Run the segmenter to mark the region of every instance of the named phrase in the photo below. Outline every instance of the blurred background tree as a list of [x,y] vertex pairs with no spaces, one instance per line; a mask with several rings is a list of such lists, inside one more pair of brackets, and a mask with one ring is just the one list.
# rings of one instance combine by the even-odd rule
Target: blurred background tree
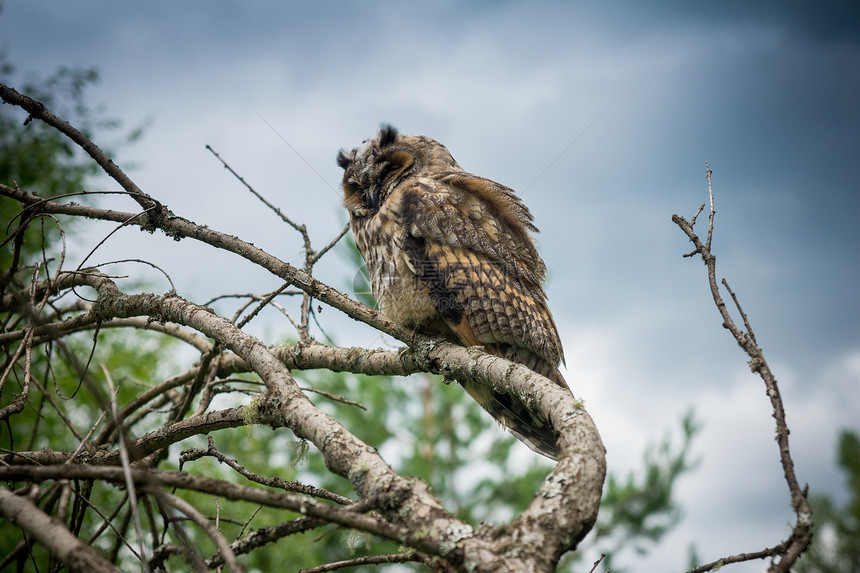
[[[504,522],[525,508],[552,466],[540,456],[523,457],[514,437],[504,432],[454,384],[443,384],[435,377],[419,373],[406,380],[319,371],[294,372],[304,386],[347,398],[361,406],[311,394],[316,404],[367,443],[375,445],[398,473],[424,478],[447,507],[469,523]],[[107,388],[102,363],[118,388],[116,399],[120,406],[133,400],[143,387],[152,387],[180,368],[174,356],[177,345],[172,338],[135,329],[102,329],[95,340],[90,332],[64,338],[69,352],[60,352],[49,343],[34,353],[33,369],[46,386],[11,423],[0,427],[0,449],[75,451],[84,433],[100,419],[105,405],[83,383],[88,378],[94,387]],[[680,444],[670,435],[645,450],[641,468],[622,479],[610,472],[598,523],[579,551],[565,557],[559,570],[583,570],[583,553],[608,555],[602,569],[632,564],[637,554],[651,550],[683,515],[672,496],[677,479],[696,465],[690,461],[690,445],[699,427],[691,412],[681,421]],[[98,168],[62,135],[38,121],[21,130],[25,115],[18,109],[0,105],[0,181],[49,197],[81,192]],[[256,475],[298,481],[345,496],[353,492],[349,482],[328,472],[319,453],[305,448],[288,430],[247,427],[216,432],[211,438],[219,451],[240,453],[237,462]],[[99,80],[96,70],[61,68],[47,78],[19,81],[14,67],[0,51],[0,82],[15,84],[92,137],[119,147],[140,138],[142,129],[122,133],[120,121],[102,119],[105,110],[90,105],[85,91]],[[301,569],[364,554],[398,553],[398,545],[330,524],[287,536],[275,536],[277,542],[242,557],[250,570]],[[77,483],[71,514],[72,531],[123,566],[138,567],[131,551],[131,511],[119,511],[128,500],[119,488]],[[59,252],[57,226],[30,225],[24,234],[16,234],[20,204],[0,197],[0,215],[9,233],[0,252],[1,287]],[[210,511],[229,540],[300,521],[303,517],[242,502],[226,504],[191,491],[177,494]],[[198,455],[209,446],[205,437],[195,436],[175,446],[160,468],[181,469],[246,485],[247,480],[211,456]],[[56,565],[49,555],[6,520],[0,524],[0,566],[52,570]],[[241,405],[259,390],[259,379],[250,375],[231,380],[235,393],[222,398],[220,406]],[[157,429],[168,414],[145,417],[130,426],[135,436]],[[210,538],[191,526],[185,532],[204,555],[217,552]],[[57,484],[40,496],[39,505],[49,513],[57,507],[61,489]],[[349,238],[340,248],[350,271],[363,263]],[[367,304],[374,304],[360,274],[347,288]],[[0,395],[0,404],[9,403],[15,386],[6,383]],[[151,512],[145,528],[160,529],[158,512]],[[390,566],[395,570],[426,570],[424,566],[411,563]],[[168,557],[168,569],[181,569],[184,564],[180,556]],[[23,241],[19,261],[12,256],[14,240]],[[7,327],[16,314],[4,310],[0,318]],[[377,565],[366,565],[355,571],[378,571]],[[63,403],[61,408],[48,407],[51,401]]]
[[810,549],[797,564],[797,570],[801,573],[839,573],[860,571],[860,437],[856,431],[844,430],[839,435],[837,450],[837,465],[845,476],[848,493],[848,501],[841,507],[830,495],[813,493],[810,498],[816,524],[816,533]]
[[[99,167],[65,136],[41,122],[35,121],[22,130],[21,125],[26,119],[26,114],[18,108],[2,105],[0,109],[0,181],[26,189],[45,197],[53,197],[82,191],[88,178],[98,173]],[[0,82],[10,85],[19,85],[21,91],[40,101],[89,136],[109,143],[109,149],[114,151],[142,137],[143,127],[121,133],[122,122],[116,119],[105,119],[103,107],[91,107],[85,96],[86,89],[99,81],[98,72],[92,68],[60,68],[46,78],[20,78],[15,67],[8,59],[5,52],[0,49]],[[36,226],[25,232],[22,256],[32,256],[43,249],[42,236]],[[20,210],[20,204],[6,197],[0,197],[0,216],[8,224]],[[13,268],[12,250],[4,247],[0,252],[0,268],[7,272]],[[46,229],[47,247],[57,236],[56,226],[47,225]]]

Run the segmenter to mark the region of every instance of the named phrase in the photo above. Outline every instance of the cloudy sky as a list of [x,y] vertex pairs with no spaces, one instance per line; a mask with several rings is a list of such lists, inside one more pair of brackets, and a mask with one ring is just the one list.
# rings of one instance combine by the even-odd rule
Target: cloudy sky
[[[142,3],[33,1],[7,2],[0,14],[0,45],[23,78],[45,76],[60,66],[97,66],[102,79],[89,96],[128,126],[148,124],[144,140],[118,154],[120,164],[133,163],[135,182],[178,214],[250,241],[289,261],[300,262],[300,241],[242,189],[204,148],[210,144],[258,190],[298,221],[308,223],[316,247],[325,244],[343,225],[335,153],[373,135],[381,121],[441,140],[464,168],[517,189],[536,216],[541,251],[551,272],[547,290],[567,353],[567,378],[596,421],[606,443],[610,468],[621,475],[638,466],[643,447],[677,430],[679,418],[692,407],[705,426],[694,447],[702,465],[680,484],[685,519],[658,550],[636,564],[636,570],[683,570],[691,542],[703,559],[764,548],[787,537],[792,516],[775,445],[768,400],[709,299],[703,265],[681,257],[691,246],[669,219],[674,212],[689,218],[707,198],[704,161],[711,165],[717,212],[714,246],[719,270],[738,294],[783,389],[799,478],[814,490],[844,497],[842,479],[835,469],[835,439],[840,428],[860,429],[860,261],[858,165],[860,157],[860,18],[848,3],[762,2],[530,2],[343,3],[273,2]],[[159,262],[172,275],[181,294],[202,302],[219,292],[266,292],[279,282],[229,257],[208,259],[208,249],[127,230],[98,251],[101,261],[134,255]],[[374,346],[392,343],[324,312],[341,343]],[[319,268],[319,277],[343,288],[352,269],[334,255]],[[274,343],[284,325],[268,325],[259,334]],[[762,563],[735,571],[762,570]]]

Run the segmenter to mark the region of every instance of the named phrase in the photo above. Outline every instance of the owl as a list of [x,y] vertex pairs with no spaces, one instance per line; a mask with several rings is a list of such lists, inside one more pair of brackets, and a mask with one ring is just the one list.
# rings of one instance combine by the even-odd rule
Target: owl
[[[523,365],[568,389],[558,367],[563,358],[562,346],[542,286],[547,271],[530,233],[537,232],[531,213],[511,189],[463,170],[444,145],[428,137],[401,134],[392,126],[383,124],[376,137],[349,151],[340,150],[336,161],[344,170],[342,186],[355,242],[367,266],[372,292],[384,316],[426,334],[440,336],[460,345],[484,347],[485,351]],[[479,383],[462,383],[469,394],[502,425],[538,453],[557,460],[556,436],[547,419],[532,411],[516,396],[495,392]]]

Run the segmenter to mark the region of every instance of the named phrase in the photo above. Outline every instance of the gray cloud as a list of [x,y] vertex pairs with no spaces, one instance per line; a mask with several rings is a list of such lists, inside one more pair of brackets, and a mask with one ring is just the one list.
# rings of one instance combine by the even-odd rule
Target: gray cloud
[[[568,378],[601,427],[615,472],[635,467],[641,447],[660,438],[692,404],[706,423],[698,448],[706,466],[685,482],[681,497],[688,509],[682,529],[641,570],[682,568],[691,538],[705,558],[752,548],[728,530],[740,520],[755,525],[768,545],[784,534],[787,516],[764,394],[708,301],[703,265],[680,257],[690,246],[668,218],[676,212],[689,217],[706,198],[704,160],[714,169],[719,269],[737,291],[784,386],[800,474],[816,489],[840,487],[829,453],[839,427],[856,423],[857,357],[860,343],[856,223],[860,210],[855,174],[860,133],[857,13],[846,3],[809,8],[802,2],[655,3],[539,2],[336,5],[267,2],[187,4],[159,1],[139,5],[33,2],[8,4],[0,15],[0,44],[24,73],[48,73],[60,65],[97,65],[104,79],[92,97],[131,124],[151,116],[154,122],[143,142],[125,153],[141,167],[133,173],[138,182],[179,214],[246,238],[290,260],[298,260],[301,244],[232,180],[203,147],[211,143],[256,187],[310,227],[320,245],[337,232],[343,222],[334,153],[371,135],[381,120],[441,139],[464,167],[523,191],[540,229],[541,250],[550,268],[549,297],[568,352]],[[277,282],[240,267],[216,285],[201,276],[199,247],[132,233],[125,243],[108,243],[100,253],[107,260],[132,244],[142,258],[163,260],[183,290],[202,300],[222,291],[266,290]],[[343,342],[378,346],[379,335],[324,312],[327,327]],[[320,278],[342,287],[352,271],[334,257],[320,268]],[[274,316],[256,334],[286,331]],[[230,256],[216,264],[239,265]]]

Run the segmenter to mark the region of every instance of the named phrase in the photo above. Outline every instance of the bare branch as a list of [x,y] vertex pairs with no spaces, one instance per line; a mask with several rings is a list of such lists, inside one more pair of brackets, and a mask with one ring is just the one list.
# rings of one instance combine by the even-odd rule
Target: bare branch
[[180,467],[185,463],[206,456],[210,456],[227,465],[241,475],[249,480],[262,485],[287,491],[300,493],[332,501],[341,505],[351,505],[355,501],[338,494],[296,482],[288,482],[280,478],[265,478],[249,471],[235,460],[223,454],[215,448],[213,437],[209,436],[208,441],[208,450],[197,449],[183,451],[180,460]]
[[29,372],[29,355],[32,342],[34,327],[29,327],[24,335],[24,339],[8,362],[6,368],[0,377],[0,390],[4,386],[8,378],[12,372],[21,354],[26,352],[28,358],[26,362],[28,367],[24,377],[24,382],[22,387],[22,391],[9,405],[0,408],[0,422],[12,415],[22,411],[29,397],[29,386],[31,379]]
[[143,192],[103,151],[81,132],[65,121],[49,112],[43,104],[25,95],[21,94],[12,88],[0,83],[0,99],[7,103],[20,107],[29,113],[28,122],[32,119],[38,119],[53,127],[68,137],[91,157],[112,178],[117,181],[142,208],[149,213],[151,217],[163,218],[169,215],[166,208]]
[[[62,292],[70,284],[85,284],[97,290],[97,299],[83,314],[68,320],[61,331],[47,329],[40,336],[53,337],[66,358],[75,360],[58,337],[69,330],[118,320],[141,319],[180,325],[214,340],[198,366],[145,392],[116,413],[96,439],[97,445],[120,442],[118,450],[96,449],[87,462],[118,464],[123,456],[125,468],[67,465],[53,467],[13,466],[0,469],[0,477],[30,479],[81,478],[123,483],[124,477],[137,487],[184,487],[287,509],[399,542],[428,557],[439,570],[504,571],[551,571],[562,554],[577,545],[593,524],[597,514],[605,471],[604,450],[595,426],[579,401],[545,378],[524,367],[484,353],[425,336],[397,324],[312,277],[312,266],[347,230],[318,253],[313,252],[305,225],[297,225],[305,244],[305,261],[301,269],[274,257],[250,243],[173,215],[166,207],[142,191],[87,138],[34,101],[2,85],[0,97],[60,130],[85,149],[142,207],[147,216],[61,202],[0,184],[0,193],[45,213],[100,219],[162,232],[175,239],[190,238],[243,257],[303,291],[298,347],[273,350],[241,330],[240,326],[173,293],[125,295],[107,275],[91,270],[68,277],[61,276],[44,287],[45,295]],[[510,523],[497,527],[486,525],[477,530],[448,513],[423,481],[397,475],[372,446],[362,442],[335,420],[314,406],[290,375],[290,362],[325,365],[333,370],[422,371],[437,373],[451,379],[477,382],[498,392],[514,394],[536,411],[545,415],[559,434],[560,460],[526,510]],[[322,454],[329,470],[349,480],[362,500],[341,509],[303,496],[235,486],[190,475],[138,469],[160,460],[167,445],[203,430],[245,424],[227,416],[213,423],[205,413],[213,387],[232,368],[245,368],[259,375],[267,394],[252,405],[276,426],[288,426],[298,438],[312,443]],[[307,330],[314,298],[409,345],[409,352],[389,353],[325,347],[313,342]],[[124,444],[121,423],[127,426],[146,414],[145,405],[171,405],[174,423]],[[5,457],[10,464],[24,459],[53,464],[68,459],[68,452],[17,452]],[[180,421],[201,389],[204,393],[196,416]],[[166,546],[152,560],[161,562],[172,549]],[[380,516],[361,513],[374,506]],[[79,366],[80,379],[87,377],[86,366]],[[37,328],[48,325],[28,316]],[[100,388],[88,379],[94,395]],[[133,463],[131,454],[145,457]],[[271,295],[263,303],[274,303]]]
[[266,306],[273,301],[275,297],[288,287],[290,283],[286,283],[274,291],[265,296],[257,307],[241,321],[237,323],[238,328],[242,328],[256,316]]
[[776,556],[785,554],[792,539],[789,539],[773,547],[759,551],[747,553],[741,553],[727,557],[725,557],[689,570],[688,573],[705,573],[709,571],[715,571],[726,565]]
[[[308,531],[330,523],[325,520],[314,517],[302,517],[274,526],[262,528],[253,532],[246,537],[232,543],[231,547],[236,554],[245,554],[257,548],[278,540],[287,536]],[[207,567],[214,568],[224,563],[219,553],[204,561]]]
[[354,567],[362,565],[375,565],[393,563],[402,563],[420,561],[417,557],[414,552],[380,555],[362,557],[330,563],[316,567],[305,569],[301,569],[296,573],[324,573],[350,567]]
[[339,242],[346,234],[349,230],[349,224],[347,223],[343,228],[339,234],[329,243],[319,251],[314,254],[310,259],[311,264],[315,263],[325,254]]
[[160,502],[173,507],[187,516],[211,538],[219,549],[220,555],[231,570],[237,573],[243,573],[244,569],[238,561],[231,547],[217,527],[209,522],[194,506],[178,497],[167,493],[157,488],[147,488],[145,491],[155,496]]
[[[239,427],[251,424],[262,424],[272,427],[279,427],[284,424],[279,417],[262,409],[248,406],[205,413],[155,430],[144,435],[128,444],[128,449],[144,456],[158,451],[172,444],[177,443],[192,436],[206,434],[218,430]],[[79,457],[69,452],[47,450],[10,452],[0,458],[0,462],[10,465],[28,463],[37,463],[47,465],[55,465],[80,461]],[[121,463],[119,450],[108,450],[100,448],[85,454],[87,462],[98,465],[117,465]]]
[[[233,500],[242,500],[271,507],[286,509],[304,515],[313,516],[348,527],[366,531],[384,538],[420,547],[434,554],[439,554],[441,549],[438,542],[381,519],[361,513],[369,509],[369,504],[353,504],[357,508],[343,508],[321,503],[302,495],[264,490],[258,487],[242,486],[206,477],[173,471],[132,469],[131,473],[134,483],[140,486],[155,486],[180,488],[217,495]],[[99,466],[66,465],[62,466],[26,466],[0,467],[0,480],[31,480],[37,482],[53,479],[94,479],[123,485],[125,478],[122,468]]]
[[594,572],[602,561],[606,558],[606,554],[601,554],[599,558],[593,563],[592,567],[589,572],[590,573],[594,573]]
[[144,571],[148,572],[147,558],[142,526],[138,510],[138,502],[137,493],[131,475],[131,461],[126,442],[125,429],[121,424],[118,418],[115,398],[116,392],[112,377],[106,366],[102,365],[102,369],[110,390],[110,399],[109,408],[114,424],[119,429],[119,449],[120,459],[124,475],[126,489],[130,500],[129,505],[136,531],[141,562],[144,566]]
[[78,573],[119,573],[121,572],[102,556],[72,534],[60,523],[54,521],[51,517],[40,510],[30,501],[11,492],[4,486],[0,486],[0,514],[23,529],[47,548],[58,559],[68,566],[70,571]]
[[212,153],[221,163],[223,167],[229,171],[245,188],[277,215],[285,222],[306,237],[307,233],[306,229],[304,225],[300,225],[294,222],[289,218],[277,207],[260,194],[215,151],[208,143],[205,148]]
[[764,556],[777,555],[781,558],[769,567],[770,572],[788,572],[797,559],[807,548],[811,542],[813,529],[812,512],[807,499],[805,490],[801,488],[797,480],[789,446],[789,431],[786,423],[784,407],[776,380],[756,341],[747,317],[741,308],[737,298],[723,278],[723,282],[735,303],[743,319],[746,332],[737,327],[720,295],[716,274],[716,258],[711,251],[714,215],[715,214],[710,170],[706,165],[706,175],[708,183],[710,202],[709,224],[707,241],[704,245],[693,229],[693,225],[677,214],[672,216],[672,221],[685,233],[695,246],[695,252],[701,256],[706,265],[709,285],[714,302],[723,320],[723,327],[728,330],[750,358],[749,365],[752,371],[760,376],[764,382],[770,399],[776,426],[776,435],[781,463],[791,497],[791,503],[797,518],[791,538],[773,549],[774,553],[760,555],[764,552],[745,554],[753,556],[744,558],[735,556],[714,561],[709,568],[696,570],[706,571],[715,569],[724,563],[760,558]]

